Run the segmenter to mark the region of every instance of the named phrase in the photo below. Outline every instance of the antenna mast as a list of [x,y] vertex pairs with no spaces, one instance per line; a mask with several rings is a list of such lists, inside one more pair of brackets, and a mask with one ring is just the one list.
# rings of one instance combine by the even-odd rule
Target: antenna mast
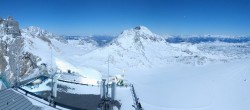
[[108,96],[108,90],[109,78],[109,63],[110,57],[109,59],[110,55],[109,54],[108,59],[108,70],[107,83],[107,87],[106,96]]
[[110,57],[109,59],[110,55],[109,54],[108,59],[108,83],[109,81],[109,63]]
[[52,69],[52,44],[51,47],[51,56],[50,54],[51,60],[51,71]]

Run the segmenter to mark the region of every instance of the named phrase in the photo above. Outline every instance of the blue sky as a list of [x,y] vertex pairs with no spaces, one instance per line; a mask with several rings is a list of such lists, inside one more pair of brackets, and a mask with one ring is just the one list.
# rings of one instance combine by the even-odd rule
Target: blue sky
[[122,30],[134,27],[138,25],[144,25],[154,32],[158,34],[184,35],[199,34],[214,34],[237,35],[250,35],[250,0],[176,0],[0,0],[0,16],[4,18],[10,15],[14,17],[14,19],[18,20],[22,29],[29,26],[37,26],[46,29],[46,30],[60,34],[74,35],[89,34],[99,34],[114,35],[119,34]]

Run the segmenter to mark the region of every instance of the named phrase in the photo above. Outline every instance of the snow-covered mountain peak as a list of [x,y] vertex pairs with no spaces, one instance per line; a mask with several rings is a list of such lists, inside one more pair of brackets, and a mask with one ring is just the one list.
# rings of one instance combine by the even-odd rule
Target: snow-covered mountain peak
[[33,26],[29,26],[29,27],[21,30],[24,32],[37,33],[41,33],[45,31],[45,30],[42,29],[38,27]]
[[136,27],[131,29],[125,30],[120,34],[116,40],[114,40],[116,44],[123,44],[127,45],[140,44],[144,42],[158,42],[163,40],[163,38],[162,37],[151,32],[147,27],[143,26],[138,26]]
[[[106,65],[107,60],[106,60],[109,56],[110,58],[111,64],[118,65],[127,65],[130,67],[134,67],[143,65],[150,66],[153,62],[162,58],[164,58],[161,56],[168,54],[168,52],[172,50],[171,49],[168,51],[169,47],[168,45],[162,37],[157,35],[153,33],[147,28],[143,26],[140,26],[133,28],[126,30],[125,30],[115,39],[108,45],[102,48],[94,50],[94,51],[85,55],[86,59],[91,59],[95,57],[95,59],[100,59],[101,64]],[[95,55],[101,54],[99,53],[102,53],[102,55],[98,56]]]
[[27,27],[29,28],[22,29],[22,33],[26,33],[32,35],[32,36],[36,36],[40,37],[41,36],[45,36],[49,37],[50,35],[50,37],[54,35],[53,34],[48,32],[48,31],[45,30],[38,27],[32,26]]
[[147,27],[143,26],[137,26],[133,29],[136,31],[142,34],[142,33],[145,34],[153,35],[153,34]]
[[124,30],[120,36],[132,35],[143,36],[144,36],[144,38],[151,36],[157,37],[156,36],[156,34],[152,33],[147,27],[143,26],[136,26],[136,27],[131,29],[125,30]]

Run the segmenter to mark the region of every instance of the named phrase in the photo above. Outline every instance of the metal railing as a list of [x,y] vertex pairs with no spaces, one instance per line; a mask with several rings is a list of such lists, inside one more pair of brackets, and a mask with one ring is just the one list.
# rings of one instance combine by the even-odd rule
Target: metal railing
[[130,89],[132,94],[134,103],[133,108],[134,106],[135,110],[144,110],[142,107],[142,106],[137,95],[136,94],[133,84],[130,85],[131,89]]

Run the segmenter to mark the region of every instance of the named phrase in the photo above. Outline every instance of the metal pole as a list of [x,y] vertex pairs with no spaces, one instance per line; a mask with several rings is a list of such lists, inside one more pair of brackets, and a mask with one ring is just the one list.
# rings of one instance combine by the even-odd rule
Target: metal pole
[[108,74],[107,83],[106,87],[107,85],[106,98],[108,97],[108,93],[109,89],[108,90],[109,82],[109,66],[110,54],[108,57]]
[[51,70],[52,68],[52,44],[51,47],[51,57],[50,55],[51,59]]
[[102,78],[102,83],[101,87],[102,91],[101,90],[102,94],[101,92],[102,96],[101,98],[104,99],[106,98],[106,95],[105,88],[106,90],[105,85],[105,81],[107,80],[103,79]]
[[[15,56],[16,70],[16,77],[15,84],[15,88],[18,88],[19,84],[18,85],[19,80],[18,82],[19,78],[19,68],[18,70],[19,66],[19,61],[18,60],[19,58],[18,51],[17,51]],[[19,50],[17,48],[16,46],[16,50]]]
[[114,82],[112,82],[111,92],[111,96],[112,100],[115,100],[116,92],[116,83]]

